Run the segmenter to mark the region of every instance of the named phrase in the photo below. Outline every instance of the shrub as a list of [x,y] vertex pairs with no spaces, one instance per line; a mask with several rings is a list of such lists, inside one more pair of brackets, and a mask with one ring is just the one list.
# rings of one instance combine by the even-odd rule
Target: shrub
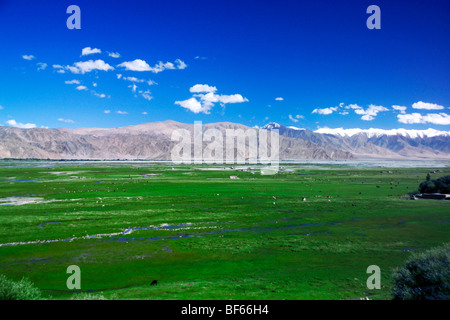
[[407,260],[404,267],[394,270],[393,279],[395,284],[393,292],[393,298],[403,300],[450,300],[450,242],[441,247],[432,249],[421,253],[413,253],[411,257]]
[[41,299],[41,293],[39,289],[34,286],[32,282],[27,279],[23,278],[23,279],[17,282],[9,279],[4,275],[0,275],[0,300],[37,300]]
[[433,180],[427,180],[419,184],[419,191],[422,193],[449,193],[450,191],[450,176],[446,176]]
[[419,191],[422,193],[434,193],[438,192],[438,191],[435,184],[430,180],[426,181],[425,181],[421,183],[420,183],[419,187]]

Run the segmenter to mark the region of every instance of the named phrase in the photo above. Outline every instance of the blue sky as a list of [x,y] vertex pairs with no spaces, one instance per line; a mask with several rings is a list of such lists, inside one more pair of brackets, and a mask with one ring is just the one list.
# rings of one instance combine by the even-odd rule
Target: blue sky
[[[230,121],[252,126],[261,126],[271,121],[314,130],[319,127],[368,128],[390,129],[395,128],[448,130],[450,123],[450,42],[449,1],[366,1],[362,0],[322,1],[249,1],[245,0],[149,1],[68,1],[0,0],[0,124],[23,127],[115,127],[170,119],[186,123]],[[369,30],[366,26],[367,6],[377,4],[381,10],[381,30]],[[81,30],[68,30],[66,8],[74,3],[81,8]]]

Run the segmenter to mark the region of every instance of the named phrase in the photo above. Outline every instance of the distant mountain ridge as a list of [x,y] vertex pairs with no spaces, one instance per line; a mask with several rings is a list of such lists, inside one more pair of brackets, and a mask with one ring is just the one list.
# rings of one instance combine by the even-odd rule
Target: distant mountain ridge
[[441,131],[430,128],[425,130],[420,130],[402,129],[404,128],[396,129],[391,129],[389,130],[372,128],[368,129],[353,129],[333,128],[335,129],[327,128],[321,128],[313,132],[319,133],[330,134],[344,136],[352,136],[361,133],[365,133],[369,137],[386,135],[390,136],[399,135],[410,138],[416,138],[420,137],[422,138],[440,136],[450,136],[450,131]]
[[[0,126],[0,158],[12,158],[27,159],[31,158],[46,159],[124,159],[171,160],[171,151],[177,142],[171,141],[172,132],[177,129],[193,130],[193,124],[186,124],[170,120],[109,129],[101,128],[87,128],[69,129],[65,128],[51,129],[40,128],[24,129]],[[450,160],[450,132],[431,129],[421,131],[401,129],[388,130],[374,129],[334,129],[322,128],[313,132],[302,128],[288,127],[275,123],[270,123],[261,128],[267,130],[277,129],[279,133],[280,160],[343,160],[366,159],[425,159]],[[224,133],[226,129],[251,129],[245,125],[228,122],[203,124],[203,130],[214,128]]]

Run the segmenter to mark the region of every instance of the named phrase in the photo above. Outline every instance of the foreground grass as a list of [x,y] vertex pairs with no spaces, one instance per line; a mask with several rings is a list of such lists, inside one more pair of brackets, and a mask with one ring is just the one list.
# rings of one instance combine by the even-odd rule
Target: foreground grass
[[[415,190],[429,170],[423,169],[390,169],[393,173],[380,173],[387,169],[309,166],[286,166],[286,170],[274,176],[263,176],[235,170],[201,170],[208,167],[167,166],[143,164],[50,164],[46,166],[19,167],[14,165],[0,165],[0,199],[13,196],[40,199],[40,203],[0,206],[0,244],[37,240],[74,239],[70,241],[9,246],[0,246],[0,273],[18,280],[25,275],[46,294],[58,299],[70,299],[74,294],[66,288],[66,267],[76,263],[82,270],[82,291],[89,294],[102,294],[105,298],[132,299],[357,299],[367,296],[373,299],[391,298],[393,269],[403,263],[411,253],[439,245],[450,240],[450,203],[442,201],[410,201],[405,198],[407,192]],[[371,291],[366,288],[367,267],[374,264],[381,267],[382,289]],[[147,227],[123,234],[84,239],[80,237],[121,232],[134,227]],[[449,174],[449,169],[443,168],[439,175]],[[240,180],[230,180],[229,175],[238,175]],[[158,280],[158,286],[150,286],[151,280]]]

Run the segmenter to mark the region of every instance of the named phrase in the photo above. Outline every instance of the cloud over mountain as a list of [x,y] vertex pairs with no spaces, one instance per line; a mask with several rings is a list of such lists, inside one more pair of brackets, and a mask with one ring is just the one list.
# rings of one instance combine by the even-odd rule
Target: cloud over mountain
[[29,123],[25,124],[18,122],[15,120],[11,119],[11,120],[6,121],[7,124],[13,127],[24,129],[36,128],[36,124]]
[[431,113],[424,115],[417,113],[414,113],[410,114],[400,114],[397,116],[400,123],[411,124],[423,124],[430,123],[440,125],[449,125],[450,123],[450,115],[449,115],[445,113]]
[[241,103],[250,101],[246,98],[245,98],[240,94],[225,95],[221,94],[216,94],[217,89],[215,86],[211,86],[204,84],[196,84],[190,88],[190,92],[195,94],[190,98],[186,100],[182,101],[175,101],[175,105],[176,104],[191,111],[195,113],[202,113],[209,114],[211,109],[216,103],[220,103],[223,107],[227,104]]

